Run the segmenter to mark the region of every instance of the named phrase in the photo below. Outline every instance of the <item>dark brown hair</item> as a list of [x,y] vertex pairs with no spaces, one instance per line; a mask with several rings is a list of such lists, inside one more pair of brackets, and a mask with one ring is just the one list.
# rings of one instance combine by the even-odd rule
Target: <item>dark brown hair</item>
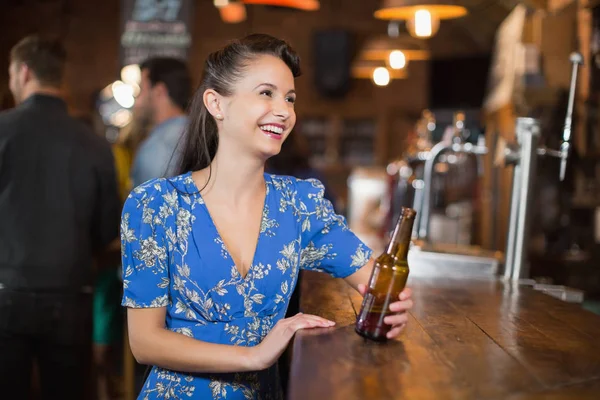
[[189,124],[186,131],[179,169],[179,175],[192,170],[199,170],[210,166],[218,147],[218,134],[216,122],[213,116],[209,113],[204,104],[203,95],[207,89],[212,89],[224,96],[229,96],[233,94],[233,84],[242,77],[248,64],[253,60],[262,55],[272,55],[282,60],[290,69],[294,77],[301,76],[299,55],[284,41],[265,34],[252,34],[241,39],[235,40],[220,50],[212,53],[207,57],[199,87],[194,95],[189,111]]
[[11,49],[10,58],[11,62],[22,63],[28,66],[33,72],[40,84],[50,86],[59,87],[62,83],[66,58],[66,52],[60,41],[42,38],[36,35],[32,35],[24,38],[20,41]]
[[156,57],[145,60],[140,66],[140,70],[147,70],[149,80],[152,86],[160,83],[164,84],[171,100],[174,104],[183,110],[187,107],[191,91],[191,78],[187,67],[185,63],[179,59],[164,57]]

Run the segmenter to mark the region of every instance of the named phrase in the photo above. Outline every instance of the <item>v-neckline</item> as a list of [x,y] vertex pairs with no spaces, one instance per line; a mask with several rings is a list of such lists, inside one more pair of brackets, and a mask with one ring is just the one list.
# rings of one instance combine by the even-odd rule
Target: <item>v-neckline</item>
[[201,194],[192,176],[192,172],[190,170],[189,176],[191,183],[194,187],[198,196],[202,201],[203,208],[207,215],[209,221],[213,228],[223,250],[229,259],[233,262],[237,275],[246,281],[251,276],[251,272],[256,264],[256,259],[262,236],[262,229],[265,219],[266,210],[268,205],[268,199],[270,191],[269,189],[268,174],[263,174],[265,182],[265,195],[261,212],[259,230],[250,265],[245,275],[242,275],[238,267],[219,230],[207,206],[203,196]]

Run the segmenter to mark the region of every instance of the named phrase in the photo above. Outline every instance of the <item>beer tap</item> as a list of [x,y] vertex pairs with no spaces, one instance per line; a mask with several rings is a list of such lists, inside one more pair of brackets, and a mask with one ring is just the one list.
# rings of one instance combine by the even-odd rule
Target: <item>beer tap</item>
[[464,114],[461,112],[455,114],[453,125],[455,130],[451,143],[439,142],[428,152],[424,166],[423,193],[421,203],[415,207],[420,214],[417,215],[413,237],[418,238],[426,242],[430,241],[430,230],[433,198],[432,194],[433,190],[433,184],[434,168],[439,158],[444,152],[451,151],[455,153],[468,154],[476,157],[478,173],[483,173],[482,157],[488,153],[488,149],[484,141],[481,140],[475,145],[465,141],[463,137],[464,123]]
[[571,135],[572,131],[572,115],[574,106],[578,68],[581,65],[583,65],[583,58],[581,54],[576,52],[571,54],[570,59],[572,66],[572,70],[566,117],[563,129],[563,140],[560,147],[560,150],[554,150],[543,147],[537,150],[537,154],[543,156],[552,156],[560,159],[560,168],[559,177],[561,182],[565,179],[567,161],[569,156]]
[[567,161],[569,154],[572,123],[572,116],[575,98],[576,87],[578,67],[583,64],[583,56],[579,53],[571,53],[570,60],[572,64],[571,84],[569,94],[567,113],[563,133],[563,142],[560,147],[561,158],[560,171],[560,181],[563,181],[565,177]]
[[567,161],[569,156],[572,125],[572,116],[575,98],[578,67],[583,64],[583,56],[579,53],[571,53],[572,71],[567,109],[563,132],[563,140],[559,150],[554,150],[543,147],[538,148],[540,132],[540,124],[538,120],[531,118],[518,118],[516,124],[517,145],[505,147],[503,156],[506,165],[510,164],[514,165],[509,228],[505,259],[504,279],[516,281],[529,278],[529,272],[526,267],[526,256],[529,231],[529,217],[531,205],[533,198],[533,180],[538,156],[552,156],[560,159],[560,170],[559,177],[562,182],[565,177]]

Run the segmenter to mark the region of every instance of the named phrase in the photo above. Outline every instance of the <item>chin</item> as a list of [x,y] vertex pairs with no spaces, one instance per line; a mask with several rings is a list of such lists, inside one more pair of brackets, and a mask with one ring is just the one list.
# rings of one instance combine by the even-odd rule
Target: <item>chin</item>
[[281,140],[276,141],[272,139],[268,139],[268,137],[266,141],[260,141],[260,147],[257,149],[259,153],[267,157],[271,157],[276,155],[280,153],[283,144],[287,138],[285,135]]
[[265,159],[267,159],[275,156],[279,154],[281,150],[281,147],[276,148],[278,149],[271,149],[262,151],[262,154]]
[[277,155],[281,152],[281,145],[277,146],[272,145],[270,146],[265,146],[259,149],[258,148],[258,153],[262,159],[266,161],[268,159]]

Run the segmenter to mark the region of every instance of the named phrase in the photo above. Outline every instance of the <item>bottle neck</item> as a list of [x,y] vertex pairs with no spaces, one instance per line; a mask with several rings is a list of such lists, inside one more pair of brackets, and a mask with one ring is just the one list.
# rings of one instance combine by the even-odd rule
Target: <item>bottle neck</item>
[[414,214],[407,216],[401,213],[387,248],[386,253],[398,259],[405,260],[407,259],[411,239],[414,220]]

